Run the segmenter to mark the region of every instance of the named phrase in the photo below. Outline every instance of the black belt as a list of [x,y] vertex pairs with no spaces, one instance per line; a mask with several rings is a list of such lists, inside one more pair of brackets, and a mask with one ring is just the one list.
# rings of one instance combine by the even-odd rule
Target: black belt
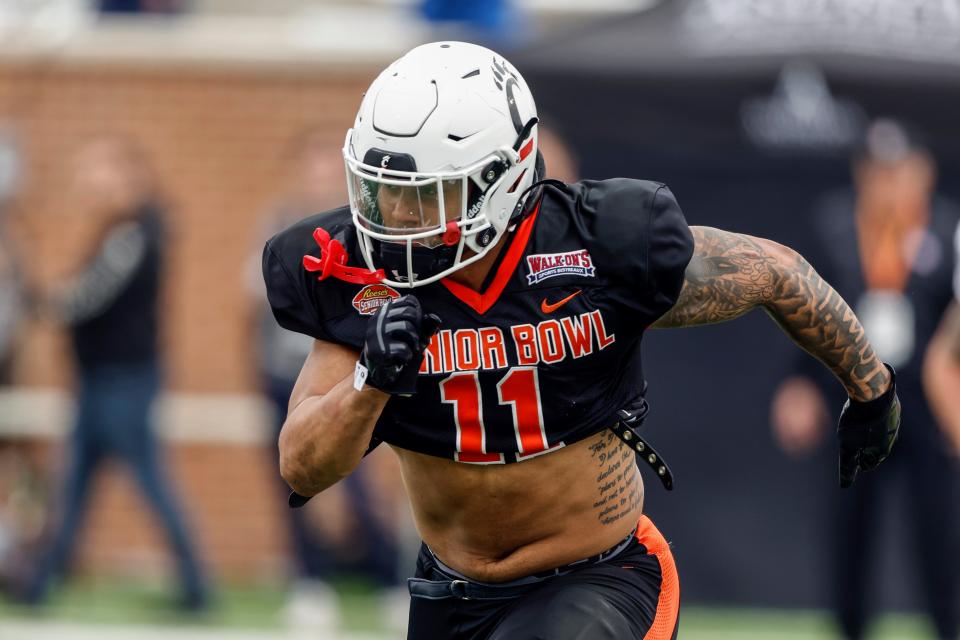
[[637,534],[635,529],[615,545],[593,556],[556,568],[526,576],[517,580],[500,583],[490,583],[476,582],[446,566],[426,546],[425,549],[437,566],[432,570],[449,579],[433,580],[422,578],[409,578],[407,582],[411,596],[434,600],[452,598],[467,600],[485,600],[510,599],[527,593],[533,588],[547,580],[570,573],[578,569],[614,558],[626,549]]
[[618,438],[634,450],[639,465],[640,461],[646,464],[659,478],[665,489],[673,490],[673,476],[667,464],[663,459],[637,431],[642,425],[650,407],[643,397],[641,397],[627,409],[623,409],[617,412],[618,420],[610,428]]
[[458,579],[436,581],[418,578],[409,578],[407,582],[410,595],[414,597],[434,600],[454,598],[464,600],[486,600],[511,599],[528,593],[536,583],[525,584],[518,586],[493,586],[474,583],[466,580]]

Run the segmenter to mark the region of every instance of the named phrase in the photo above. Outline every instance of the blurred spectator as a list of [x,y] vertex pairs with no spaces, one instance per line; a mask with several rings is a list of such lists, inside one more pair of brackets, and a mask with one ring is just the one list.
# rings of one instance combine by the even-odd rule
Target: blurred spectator
[[[6,241],[2,227],[0,227],[0,386],[10,384],[10,379],[15,345],[22,312],[22,306],[20,286],[20,276],[12,249]],[[0,216],[4,215],[0,209]]]
[[[951,277],[958,260],[954,247],[960,210],[934,192],[936,168],[933,159],[917,140],[916,133],[891,120],[878,120],[869,127],[854,166],[855,191],[828,195],[813,220],[819,249],[808,253],[811,263],[853,307],[880,356],[898,370],[897,382],[904,410],[900,441],[884,470],[861,477],[853,487],[837,494],[837,516],[832,519],[831,602],[845,638],[863,638],[879,594],[871,592],[886,564],[877,545],[882,513],[893,498],[905,499],[912,542],[904,548],[920,577],[918,592],[940,638],[958,638],[960,531],[958,516],[957,466],[931,412],[921,384],[924,352],[952,298]],[[791,454],[806,453],[821,442],[831,419],[827,408],[842,406],[836,383],[817,374],[811,358],[809,370],[783,382],[772,404],[772,421],[779,443]]]
[[479,39],[500,46],[514,44],[524,35],[529,35],[523,14],[514,7],[514,3],[509,0],[488,0],[481,2],[470,0],[420,0],[419,11],[425,19],[443,31],[452,39]]
[[460,0],[421,0],[421,13],[429,20],[439,22],[461,22],[480,29],[493,31],[504,26],[511,9],[509,0],[490,0],[482,3]]
[[76,542],[95,472],[108,457],[118,457],[130,466],[145,497],[160,519],[177,558],[183,591],[180,605],[187,610],[201,610],[207,605],[207,592],[188,533],[165,478],[158,442],[149,422],[150,407],[160,388],[161,376],[158,348],[158,308],[164,257],[164,209],[149,162],[133,141],[104,135],[83,146],[74,160],[75,206],[98,239],[84,263],[57,290],[36,294],[42,314],[66,327],[72,340],[78,378],[76,420],[69,444],[69,463],[63,486],[62,520],[25,594],[28,603],[43,603],[53,580],[65,571]]
[[[386,595],[386,617],[401,617],[405,629],[407,594],[398,581],[401,575],[399,543],[404,503],[397,461],[386,450],[373,452],[364,462],[359,472],[315,498],[307,508],[293,510],[285,507],[289,489],[277,471],[278,495],[289,519],[296,578],[286,609],[287,620],[294,625],[333,629],[340,619],[337,593],[327,584],[332,574],[342,572],[367,574]],[[259,264],[263,244],[272,235],[308,215],[343,205],[346,198],[344,167],[340,149],[341,143],[318,130],[309,130],[298,135],[282,157],[280,195],[264,216],[248,271],[249,289],[255,309],[257,366],[263,390],[275,413],[274,429],[277,437],[283,424],[293,386],[314,340],[284,329],[277,324],[267,304]],[[270,454],[278,471],[276,439],[270,443]],[[413,563],[415,550],[410,550],[408,565]]]
[[[928,347],[924,365],[924,385],[932,408],[951,445],[955,456],[960,459],[960,263],[954,277],[955,300],[946,314],[940,328]],[[956,252],[960,255],[960,234],[958,232]]]
[[43,530],[46,490],[39,462],[29,443],[4,438],[0,443],[0,592],[12,594],[30,568],[27,559],[36,552]]
[[8,221],[10,204],[14,196],[18,181],[19,161],[19,153],[11,138],[5,135],[0,135],[0,386],[9,384],[16,341],[23,314],[22,281],[17,253],[14,244],[9,236]]
[[[16,584],[24,571],[24,557],[36,541],[43,522],[42,504],[38,468],[33,456],[29,456],[29,447],[20,442],[0,438],[0,590],[6,590]],[[23,285],[19,258],[9,225],[12,205],[17,192],[20,163],[19,151],[11,135],[0,130],[0,387],[11,384],[13,361],[24,314]]]
[[105,14],[132,14],[141,13],[164,14],[175,14],[183,11],[187,0],[98,0],[97,6],[100,13]]

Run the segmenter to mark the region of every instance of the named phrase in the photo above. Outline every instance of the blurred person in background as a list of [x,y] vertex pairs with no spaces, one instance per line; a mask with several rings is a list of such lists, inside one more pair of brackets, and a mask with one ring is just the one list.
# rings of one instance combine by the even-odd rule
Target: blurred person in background
[[68,330],[75,356],[77,379],[76,417],[68,448],[69,461],[64,479],[60,520],[50,545],[42,555],[24,596],[29,604],[44,603],[52,582],[66,571],[77,541],[95,473],[109,457],[119,458],[129,466],[149,504],[159,518],[175,554],[183,589],[178,603],[184,610],[199,611],[208,605],[208,594],[194,548],[164,471],[159,444],[148,416],[161,384],[158,307],[164,268],[164,204],[150,163],[134,140],[104,135],[85,144],[73,158],[75,208],[96,239],[82,263],[55,289],[34,292],[40,314]]
[[[951,278],[958,263],[954,240],[958,233],[959,209],[935,192],[936,166],[932,155],[921,145],[915,131],[891,119],[879,119],[869,126],[853,164],[854,189],[825,195],[813,219],[819,247],[809,257],[815,267],[854,308],[879,356],[896,367],[898,389],[909,416],[887,473],[867,476],[849,491],[836,495],[836,517],[828,519],[834,546],[830,564],[830,599],[844,638],[864,638],[879,594],[871,588],[882,575],[884,565],[878,538],[883,512],[892,496],[906,501],[912,543],[906,549],[919,576],[919,594],[940,638],[956,640],[958,631],[960,543],[957,461],[926,400],[921,381],[925,350],[952,298]],[[829,427],[838,416],[827,408],[838,406],[839,395],[813,361],[805,357],[796,375],[784,381],[774,395],[771,418],[776,437],[788,454],[806,454],[822,444]],[[960,398],[960,384],[951,393]]]
[[169,15],[181,13],[185,10],[188,0],[98,0],[96,6],[99,12],[106,15],[127,14],[165,14]]
[[295,508],[351,475],[366,455],[386,441],[399,459],[422,543],[410,592],[409,640],[677,638],[680,585],[670,546],[645,513],[641,464],[670,489],[672,476],[638,432],[648,411],[639,343],[648,328],[684,327],[730,320],[762,307],[796,343],[831,370],[849,394],[840,423],[839,482],[844,488],[885,460],[896,440],[900,416],[893,371],[880,361],[848,306],[795,251],[771,241],[687,223],[672,193],[664,184],[626,178],[568,183],[548,179],[538,142],[537,106],[522,76],[506,60],[488,49],[461,42],[434,42],[413,49],[383,71],[366,92],[343,149],[350,204],[306,219],[273,236],[264,248],[263,267],[270,305],[279,324],[315,339],[295,386],[279,440],[281,472],[294,491],[288,501]]
[[16,244],[13,241],[9,224],[10,212],[18,183],[20,160],[19,152],[11,136],[0,131],[0,386],[10,384],[17,337],[21,328],[24,315],[23,284],[20,261]]
[[[413,566],[415,549],[404,558],[401,552],[404,527],[408,522],[398,464],[390,455],[372,455],[358,473],[303,511],[285,509],[290,528],[292,556],[296,577],[284,614],[291,625],[319,629],[335,629],[340,619],[338,595],[328,582],[336,574],[353,573],[369,577],[385,596],[384,616],[405,619],[408,596],[400,584],[404,563]],[[248,289],[254,309],[256,360],[259,381],[273,411],[276,436],[286,418],[289,398],[298,374],[313,344],[311,338],[279,327],[271,313],[259,267],[262,245],[271,235],[342,200],[346,190],[340,148],[342,141],[333,139],[321,128],[305,130],[296,136],[282,153],[279,195],[262,218],[248,272]],[[277,496],[286,499],[287,486],[277,473]],[[276,465],[277,449],[273,440],[268,450]]]
[[[25,559],[35,547],[41,533],[43,518],[42,495],[39,465],[29,445],[16,439],[0,439],[0,591],[11,591],[16,588],[26,570]],[[0,130],[0,387],[14,384],[13,368],[18,342],[26,315],[20,254],[11,229],[11,219],[19,184],[20,154],[12,134]]]
[[444,37],[459,37],[470,40],[478,40],[503,47],[520,43],[520,36],[529,30],[529,25],[522,11],[517,8],[512,0],[486,0],[482,2],[470,2],[462,0],[420,0],[418,7],[420,15],[437,30],[437,35]]
[[45,517],[45,499],[47,494],[41,460],[35,448],[23,440],[11,439],[0,439],[0,592],[15,599],[26,575],[32,570],[29,559],[35,555],[42,540]]
[[[954,289],[955,299],[946,314],[940,328],[929,344],[924,365],[924,384],[933,410],[943,430],[954,457],[960,460],[960,262],[959,260],[954,278]],[[956,253],[960,256],[960,229],[956,237]]]
[[22,286],[20,270],[14,247],[7,240],[3,225],[3,203],[0,201],[0,386],[10,384],[17,337],[21,326],[24,308],[22,296]]

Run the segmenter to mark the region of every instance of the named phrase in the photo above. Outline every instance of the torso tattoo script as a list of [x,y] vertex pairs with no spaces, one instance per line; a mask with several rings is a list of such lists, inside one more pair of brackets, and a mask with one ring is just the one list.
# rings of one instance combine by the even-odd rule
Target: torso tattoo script
[[864,401],[880,396],[888,387],[889,374],[866,339],[864,330],[852,310],[828,283],[822,279],[804,258],[789,248],[771,241],[706,227],[691,227],[695,243],[694,254],[687,268],[682,291],[675,306],[655,323],[653,327],[675,327],[722,322],[736,318],[757,307],[762,307],[795,342],[833,371],[853,399]]
[[599,494],[598,498],[593,505],[598,519],[602,525],[609,525],[631,515],[637,507],[641,506],[643,495],[639,480],[639,474],[635,462],[635,453],[626,446],[611,432],[606,432],[603,438],[590,445],[591,456],[597,461],[598,474],[596,478]]

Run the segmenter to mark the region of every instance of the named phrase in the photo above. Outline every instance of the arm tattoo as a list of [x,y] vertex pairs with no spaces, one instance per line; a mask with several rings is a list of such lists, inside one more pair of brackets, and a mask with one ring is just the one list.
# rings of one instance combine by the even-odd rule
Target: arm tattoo
[[675,306],[655,323],[653,327],[677,327],[722,322],[736,318],[757,307],[762,307],[792,340],[830,369],[842,383],[851,397],[857,400],[867,400],[879,396],[888,387],[889,375],[866,338],[864,330],[851,309],[799,254],[788,248],[771,241],[705,227],[691,227],[695,243],[694,254],[686,270],[683,288]]

